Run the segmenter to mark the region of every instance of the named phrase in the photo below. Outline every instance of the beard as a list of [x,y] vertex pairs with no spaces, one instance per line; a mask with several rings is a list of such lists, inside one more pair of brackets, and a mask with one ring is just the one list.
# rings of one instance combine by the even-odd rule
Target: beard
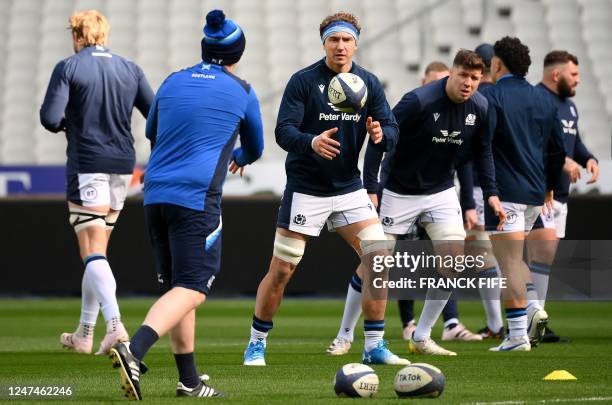
[[575,96],[576,91],[575,87],[571,87],[570,85],[564,77],[561,77],[559,82],[557,88],[558,93],[561,98],[567,98]]

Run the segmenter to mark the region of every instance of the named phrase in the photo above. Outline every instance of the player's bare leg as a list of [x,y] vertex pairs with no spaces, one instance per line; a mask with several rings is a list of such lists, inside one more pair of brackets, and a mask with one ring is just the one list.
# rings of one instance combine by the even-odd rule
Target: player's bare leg
[[303,255],[308,236],[282,228],[277,228],[274,245],[274,250],[269,269],[259,285],[257,293],[250,340],[244,355],[244,365],[253,366],[265,366],[264,356],[268,332],[273,326],[272,320],[282,301],[285,289]]
[[[555,228],[539,228],[531,231],[527,237],[527,254],[531,280],[527,287],[528,309],[528,317],[535,318],[535,311],[544,309],[545,305],[551,268],[555,258],[559,242]],[[563,338],[554,333],[551,329],[546,326],[543,334],[539,338],[544,342],[549,342],[568,341],[568,338]],[[534,342],[539,336],[535,336],[538,331],[532,328],[530,331],[530,339]]]
[[[364,332],[365,338],[363,356],[363,362],[367,364],[391,364],[402,365],[411,364],[408,360],[400,358],[388,349],[384,340],[384,321],[387,299],[386,290],[374,292],[370,287],[370,294],[362,294],[362,306],[364,317]],[[362,259],[362,263],[357,270],[357,274],[364,280],[364,286],[368,283],[371,276],[367,257],[373,254],[388,254],[388,250],[376,248],[372,250],[368,245],[373,242],[388,241],[377,218],[367,219],[336,229],[340,236],[355,249]],[[366,268],[362,267],[365,262]]]
[[[504,303],[506,308],[506,318],[508,323],[509,335],[500,345],[491,349],[495,351],[529,351],[531,347],[528,336],[528,326],[526,285],[530,278],[529,270],[523,259],[525,232],[509,232],[491,235],[493,250],[496,257],[502,274],[507,280],[507,287],[503,292]],[[535,327],[543,329],[548,318],[543,310],[540,319]]]
[[112,227],[109,231],[105,221],[111,210],[115,219],[118,215],[118,211],[113,210],[107,205],[92,207],[85,207],[69,202],[68,206],[71,213],[71,222],[74,226],[78,241],[81,258],[86,265],[82,285],[82,308],[80,325],[75,333],[63,333],[60,339],[62,344],[79,352],[89,353],[93,344],[93,333],[99,309],[101,308],[107,324],[107,333],[97,354],[107,353],[111,346],[118,341],[128,340],[128,336],[121,322],[119,310],[115,294],[116,290],[116,283],[106,257],[108,241]]
[[[466,239],[466,255],[479,256],[484,257],[484,264],[482,268],[478,270],[479,277],[494,278],[500,277],[499,267],[493,251],[488,233],[484,230],[484,225],[475,225],[471,230],[467,231],[468,236]],[[502,294],[498,283],[492,286],[479,288],[479,292],[485,311],[487,322],[486,326],[479,330],[478,333],[483,339],[492,338],[502,338],[504,333],[500,299]]]
[[[276,313],[282,301],[285,288],[295,271],[297,264],[291,263],[274,255],[271,260],[268,272],[259,285],[256,298],[255,315],[260,319],[266,321],[271,321]],[[277,228],[277,233],[286,237],[306,243],[308,236],[282,228]]]

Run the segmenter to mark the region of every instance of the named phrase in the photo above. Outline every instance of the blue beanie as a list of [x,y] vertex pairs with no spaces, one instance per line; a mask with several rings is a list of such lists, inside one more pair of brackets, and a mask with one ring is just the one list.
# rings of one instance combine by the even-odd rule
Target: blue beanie
[[487,43],[483,43],[475,48],[475,52],[480,56],[488,70],[491,66],[491,60],[494,55],[494,51],[493,46]]
[[225,18],[225,14],[220,10],[213,10],[206,15],[206,24],[203,29],[204,37],[201,42],[202,54],[202,58],[204,62],[222,65],[230,65],[239,61],[244,51],[246,42],[244,34],[241,28],[234,21]]

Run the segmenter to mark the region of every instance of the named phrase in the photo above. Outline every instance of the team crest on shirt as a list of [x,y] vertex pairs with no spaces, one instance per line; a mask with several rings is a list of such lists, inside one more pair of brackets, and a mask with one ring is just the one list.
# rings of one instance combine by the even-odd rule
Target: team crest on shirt
[[393,218],[385,216],[386,217],[383,217],[382,221],[381,221],[384,226],[391,226],[395,223],[394,222]]
[[476,122],[476,115],[471,113],[467,115],[465,119],[465,125],[468,126],[474,126]]
[[302,226],[303,224],[304,226],[306,222],[306,218],[305,216],[301,214],[298,214],[294,216],[293,220],[294,224]]
[[507,210],[506,212],[507,216],[506,223],[509,224],[514,224],[517,220],[518,217],[516,212],[515,212],[511,210]]

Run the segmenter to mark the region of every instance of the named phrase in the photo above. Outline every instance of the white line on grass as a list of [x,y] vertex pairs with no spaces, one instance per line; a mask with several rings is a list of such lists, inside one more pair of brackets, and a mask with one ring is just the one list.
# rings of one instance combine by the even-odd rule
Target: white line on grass
[[509,401],[487,402],[479,402],[465,403],[461,405],[510,405],[521,404],[536,403],[540,404],[549,403],[579,402],[611,401],[612,397],[584,397],[582,398],[559,398],[543,400],[535,401]]

